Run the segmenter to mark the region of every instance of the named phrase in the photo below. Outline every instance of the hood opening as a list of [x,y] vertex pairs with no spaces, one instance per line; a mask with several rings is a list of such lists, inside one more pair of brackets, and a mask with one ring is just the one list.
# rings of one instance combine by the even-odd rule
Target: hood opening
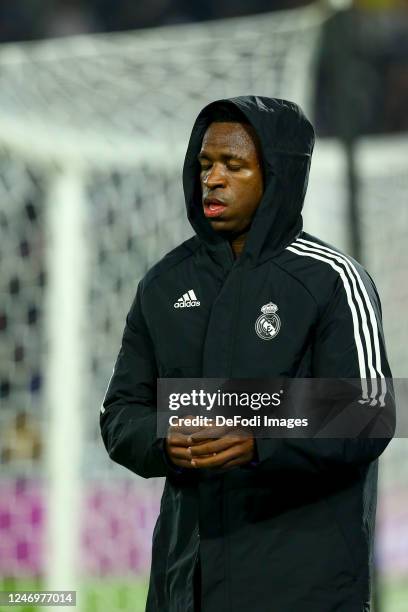
[[186,153],[183,171],[183,182],[187,212],[190,223],[201,240],[212,250],[228,242],[227,238],[214,230],[204,215],[201,199],[201,189],[199,177],[199,165],[197,159],[204,135],[211,122],[224,118],[250,124],[257,135],[261,148],[264,176],[264,193],[253,219],[240,260],[248,258],[255,264],[277,253],[295,239],[302,229],[302,209],[307,187],[312,153],[314,144],[314,129],[300,108],[294,103],[286,100],[254,96],[243,96],[213,102],[205,107],[199,114],[194,124]]

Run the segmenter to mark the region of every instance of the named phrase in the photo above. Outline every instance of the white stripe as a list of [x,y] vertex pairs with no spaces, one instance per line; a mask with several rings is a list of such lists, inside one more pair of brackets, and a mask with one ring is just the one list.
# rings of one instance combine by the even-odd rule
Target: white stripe
[[353,323],[354,336],[357,352],[362,388],[363,399],[368,399],[366,373],[363,348],[358,328],[358,319],[356,309],[353,301],[349,282],[342,268],[341,268],[330,259],[314,253],[302,251],[290,246],[286,248],[296,254],[325,262],[338,272],[343,282],[346,293],[348,305],[349,305],[352,317]]
[[[371,362],[369,365],[372,378],[373,390],[371,397],[375,397],[374,386],[376,391],[377,383],[376,379],[378,374],[381,379],[381,384],[382,394],[380,398],[381,405],[383,406],[384,399],[386,392],[386,383],[384,375],[381,368],[381,356],[379,342],[379,336],[377,320],[371,302],[364,284],[354,264],[345,256],[336,252],[328,247],[320,245],[311,241],[299,238],[296,242],[300,242],[308,245],[312,245],[315,249],[330,258],[333,258],[344,263],[350,274],[359,306],[363,324],[363,328],[366,341],[367,351],[367,355]],[[372,358],[372,353],[371,336],[368,329],[366,314],[361,302],[360,295],[356,288],[354,278],[356,278],[362,294],[369,316],[373,332],[373,340],[375,356],[375,367]]]
[[192,290],[188,290],[190,291],[188,292],[191,298],[191,300],[196,301],[197,299],[196,295],[195,294],[193,288]]
[[105,401],[108,390],[115,371],[115,367],[113,367],[113,370],[107,386],[101,406],[100,411],[103,414],[105,411],[105,409],[103,405]]
[[189,301],[190,299],[189,295],[187,294],[189,293],[185,293],[184,295],[183,293],[183,298],[185,301]]
[[354,292],[352,294],[353,298],[357,303],[361,318],[365,344],[367,353],[367,363],[371,378],[371,390],[370,397],[372,401],[370,405],[376,405],[378,391],[377,374],[374,368],[373,363],[371,338],[367,323],[366,313],[362,303],[361,298],[356,285],[355,278],[347,261],[342,258],[337,254],[333,255],[328,254],[318,248],[308,247],[303,244],[299,244],[298,240],[295,245],[303,250],[319,253],[328,258],[333,259],[345,266],[348,272],[348,276],[352,283]]
[[357,302],[362,321],[362,325],[367,353],[367,362],[371,378],[375,380],[372,390],[371,397],[374,398],[377,394],[376,372],[373,365],[372,350],[371,339],[367,323],[366,313],[363,306],[360,295],[357,289],[355,278],[351,271],[351,269],[348,265],[348,262],[343,259],[337,254],[333,255],[325,253],[322,249],[310,247],[303,244],[299,244],[300,240],[295,243],[298,248],[300,248],[308,252],[313,252],[318,253],[330,259],[338,261],[341,264],[345,265],[349,273],[348,276],[352,283],[354,291],[352,296]]

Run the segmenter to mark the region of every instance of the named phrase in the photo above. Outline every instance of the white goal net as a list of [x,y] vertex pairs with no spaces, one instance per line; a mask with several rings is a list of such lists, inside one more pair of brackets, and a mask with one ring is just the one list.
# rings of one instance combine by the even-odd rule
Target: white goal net
[[[408,135],[401,136],[364,138],[361,142],[358,151],[358,172],[360,184],[360,203],[362,226],[364,262],[375,280],[381,297],[385,331],[390,362],[397,389],[405,389],[408,376],[408,324],[406,314],[408,302],[408,254],[406,243],[408,228],[408,174],[407,170],[408,150]],[[394,593],[398,590],[398,583],[407,585],[408,567],[408,443],[406,436],[393,439],[380,464],[380,492],[378,508],[377,549],[379,567],[390,585],[384,597],[386,603],[385,612],[402,612],[407,602],[407,591],[404,592],[404,598],[400,603]],[[402,397],[404,392],[397,407],[397,423],[406,422],[406,407]]]
[[259,95],[273,95],[295,100],[305,108],[309,108],[314,82],[312,67],[321,26],[327,16],[319,4],[307,8],[257,16],[146,30],[128,34],[80,36],[64,40],[22,45],[4,46],[1,55],[0,90],[0,130],[3,142],[36,159],[53,160],[88,162],[91,168],[110,166],[122,170],[150,157],[168,154],[170,143],[183,149],[194,117],[205,104],[214,99],[252,93]]

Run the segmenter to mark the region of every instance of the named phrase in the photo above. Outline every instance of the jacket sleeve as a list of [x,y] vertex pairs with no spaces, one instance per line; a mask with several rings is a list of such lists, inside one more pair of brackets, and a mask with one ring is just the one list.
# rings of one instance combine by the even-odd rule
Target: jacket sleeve
[[127,317],[121,346],[102,406],[100,417],[101,434],[106,448],[111,459],[144,478],[166,476],[172,468],[165,455],[162,439],[156,437],[156,392],[157,370],[152,340],[142,310],[142,296],[141,283],[139,285],[136,296]]
[[345,407],[345,414],[353,415],[368,403],[374,407],[380,403],[385,406],[380,412],[377,432],[352,438],[256,439],[256,447],[259,463],[255,469],[266,470],[294,469],[310,472],[317,472],[335,467],[366,464],[378,458],[389,442],[395,432],[395,405],[391,374],[386,354],[381,319],[381,308],[379,298],[373,282],[365,271],[361,269],[361,276],[356,270],[355,285],[347,287],[339,277],[332,297],[316,326],[312,349],[312,377],[323,379],[358,379],[357,391]]

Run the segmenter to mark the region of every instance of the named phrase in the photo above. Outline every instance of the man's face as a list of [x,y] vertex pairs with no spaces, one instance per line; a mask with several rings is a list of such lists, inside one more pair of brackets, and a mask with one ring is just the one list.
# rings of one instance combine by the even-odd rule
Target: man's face
[[213,229],[237,235],[244,233],[249,227],[263,194],[262,158],[256,135],[251,126],[239,123],[221,122],[210,124],[204,136],[201,150],[198,156],[200,167],[200,179],[202,191],[202,201],[205,215],[210,221]]

